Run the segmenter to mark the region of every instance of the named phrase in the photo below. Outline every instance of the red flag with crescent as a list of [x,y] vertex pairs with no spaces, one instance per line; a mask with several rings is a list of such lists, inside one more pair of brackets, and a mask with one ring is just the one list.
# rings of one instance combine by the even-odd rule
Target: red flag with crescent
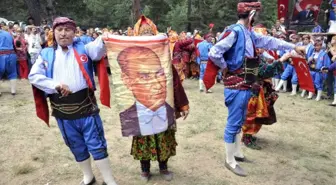
[[322,5],[322,0],[297,0],[294,5],[293,15],[292,20],[295,20],[296,17],[300,15],[298,14],[303,14],[306,16],[310,15],[309,14],[309,12],[311,12],[313,17],[315,21],[317,21],[320,9],[321,3]]
[[278,19],[283,18],[281,17],[285,17],[285,19],[288,12],[289,0],[278,0]]
[[315,93],[315,90],[311,74],[310,73],[309,67],[305,59],[303,58],[293,57],[292,59],[294,67],[296,71],[298,78],[299,84],[301,89],[307,90],[307,91]]

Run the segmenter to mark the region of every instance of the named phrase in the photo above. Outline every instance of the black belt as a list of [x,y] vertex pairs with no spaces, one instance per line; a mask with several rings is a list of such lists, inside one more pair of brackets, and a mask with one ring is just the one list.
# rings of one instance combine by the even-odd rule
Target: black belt
[[260,61],[258,57],[256,58],[245,58],[244,60],[243,69],[242,67],[242,72],[236,76],[243,78],[246,82],[246,84],[252,85],[253,83],[257,81],[259,70],[259,65]]
[[89,90],[88,88],[87,88],[80,91],[71,94],[66,97],[63,97],[63,96],[59,94],[55,94],[49,95],[52,111],[52,116],[62,119],[66,119],[70,120],[77,119],[85,117],[99,113],[99,108],[98,108],[94,94],[94,92]]
[[319,72],[321,72],[321,70],[313,68],[310,68],[310,71]]

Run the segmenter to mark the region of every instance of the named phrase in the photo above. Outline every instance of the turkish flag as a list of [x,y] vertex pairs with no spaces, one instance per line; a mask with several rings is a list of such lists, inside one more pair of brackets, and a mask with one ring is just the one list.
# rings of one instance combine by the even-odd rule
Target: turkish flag
[[305,59],[304,58],[292,57],[293,64],[297,74],[299,83],[301,89],[307,90],[307,91],[315,93],[315,90],[312,77],[307,63]]
[[320,5],[321,7],[322,0],[297,0],[294,5],[293,18],[292,18],[293,20],[298,16],[299,12],[302,12],[307,10],[308,9],[314,13],[314,17],[316,22],[317,20],[320,9]]
[[106,63],[105,60],[108,60],[103,57],[97,64],[98,82],[99,80],[100,90],[100,99],[102,104],[110,108],[110,93],[109,80],[105,63]]
[[275,50],[268,50],[267,52],[276,60],[280,59],[279,58],[278,54],[277,53]]
[[288,12],[289,0],[278,0],[278,19],[283,18],[281,17],[285,17],[285,19]]

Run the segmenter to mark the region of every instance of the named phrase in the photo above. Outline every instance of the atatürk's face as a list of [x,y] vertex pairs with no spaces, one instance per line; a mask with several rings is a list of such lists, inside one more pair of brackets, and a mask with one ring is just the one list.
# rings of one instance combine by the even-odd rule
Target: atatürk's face
[[136,51],[129,50],[125,55],[128,55],[124,57],[121,57],[127,59],[123,72],[122,77],[124,82],[127,86],[132,92],[136,100],[148,108],[154,111],[161,107],[161,106],[165,104],[166,96],[166,84],[167,82],[164,70],[161,65],[159,57],[151,50],[147,48],[141,47],[134,47],[133,50],[138,50]]

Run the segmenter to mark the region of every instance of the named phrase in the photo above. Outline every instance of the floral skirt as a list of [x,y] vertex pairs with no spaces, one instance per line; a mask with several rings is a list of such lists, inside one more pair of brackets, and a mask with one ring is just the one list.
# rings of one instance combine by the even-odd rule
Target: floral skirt
[[177,143],[175,138],[176,126],[174,125],[171,127],[166,131],[158,134],[147,136],[137,136],[133,137],[131,152],[131,155],[133,155],[134,159],[139,160],[163,161],[164,161],[168,159],[172,156],[176,156],[176,149]]

